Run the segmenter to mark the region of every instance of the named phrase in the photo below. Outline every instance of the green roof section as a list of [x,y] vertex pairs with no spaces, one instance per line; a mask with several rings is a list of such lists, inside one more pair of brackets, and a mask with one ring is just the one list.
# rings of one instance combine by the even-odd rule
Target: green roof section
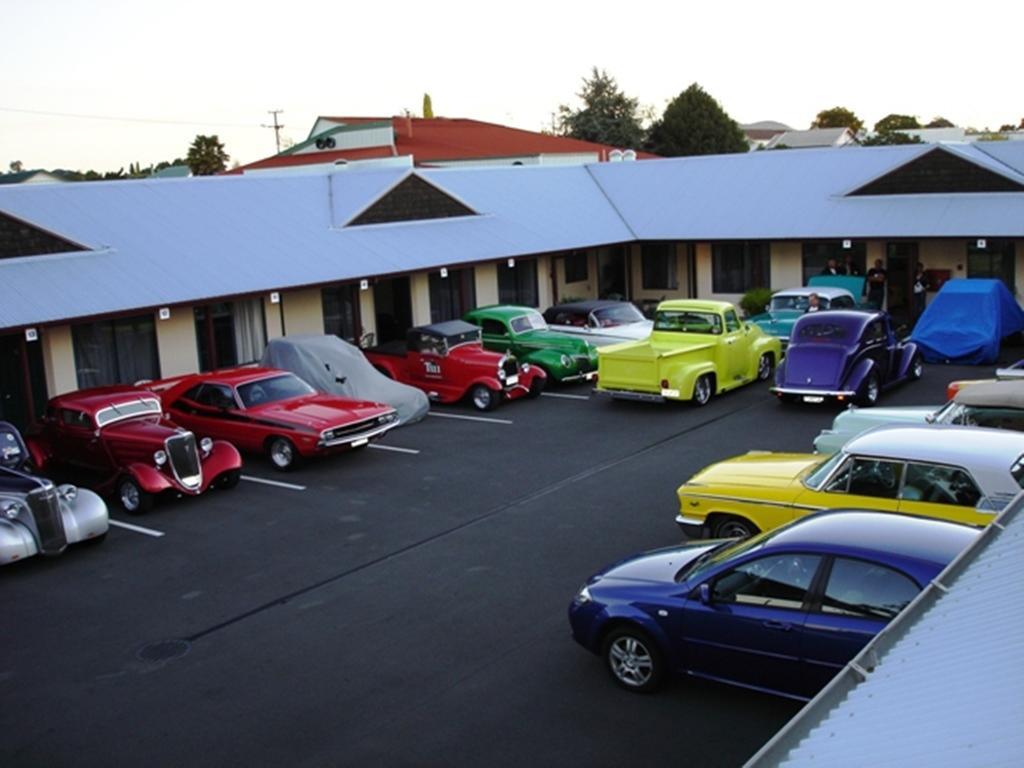
[[332,128],[315,135],[279,153],[279,156],[293,155],[301,150],[315,145],[317,140],[321,139],[341,133],[349,133],[367,129],[384,128],[391,128],[392,124],[390,120],[377,121],[361,123],[354,125],[343,125]]

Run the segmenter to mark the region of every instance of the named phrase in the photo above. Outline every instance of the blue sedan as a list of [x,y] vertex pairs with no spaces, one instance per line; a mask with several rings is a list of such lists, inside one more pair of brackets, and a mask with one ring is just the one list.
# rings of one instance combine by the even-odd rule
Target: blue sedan
[[615,681],[629,691],[653,691],[673,671],[803,700],[809,699],[978,535],[978,529],[938,520],[888,513],[837,511],[811,516],[749,539],[701,541],[645,553],[621,561],[591,577],[569,605],[569,617],[575,641],[602,657]]

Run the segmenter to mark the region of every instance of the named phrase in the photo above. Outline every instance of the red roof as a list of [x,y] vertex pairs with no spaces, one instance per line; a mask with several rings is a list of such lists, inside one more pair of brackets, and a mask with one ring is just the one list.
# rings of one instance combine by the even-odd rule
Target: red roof
[[[395,146],[387,145],[354,149],[338,149],[292,154],[280,154],[242,166],[238,170],[280,167],[333,162],[337,160],[354,160],[411,155],[418,166],[444,161],[575,153],[596,153],[600,160],[607,160],[608,155],[615,147],[571,138],[555,136],[474,120],[459,118],[407,118],[399,116],[390,118],[348,117],[327,117],[322,119],[352,125],[391,120],[393,126]],[[655,158],[651,153],[637,152],[638,158]]]

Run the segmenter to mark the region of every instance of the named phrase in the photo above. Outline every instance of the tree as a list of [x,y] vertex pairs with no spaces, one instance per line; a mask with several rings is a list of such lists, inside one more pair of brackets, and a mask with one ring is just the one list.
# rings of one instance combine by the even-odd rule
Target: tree
[[23,171],[24,167],[22,161],[16,160],[9,163],[9,169],[11,173],[19,173]]
[[724,110],[718,102],[697,84],[693,83],[668,104],[661,118],[652,126],[648,144],[651,151],[666,156],[684,156],[748,152],[749,146],[740,127]]
[[431,97],[428,92],[423,95],[423,103],[422,110],[423,118],[428,119],[433,119],[434,115]]
[[925,128],[952,128],[956,126],[952,122],[945,118],[940,116],[935,116],[930,122],[925,125]]
[[874,130],[879,133],[889,133],[895,131],[909,129],[919,129],[922,127],[916,117],[907,115],[893,114],[889,114],[875,123]]
[[226,152],[224,146],[219,140],[217,135],[197,135],[188,151],[186,162],[194,176],[211,175],[224,171],[230,158]]
[[582,108],[575,110],[564,104],[558,107],[558,114],[555,124],[555,132],[559,135],[625,148],[635,148],[642,145],[645,134],[643,123],[647,115],[640,107],[638,99],[626,96],[619,88],[614,78],[593,66],[590,78],[583,77],[583,87],[577,95],[583,103]]
[[855,135],[865,128],[863,121],[854,114],[851,110],[839,106],[820,111],[811,125],[811,129],[820,128],[849,128]]
[[860,143],[864,146],[903,145],[910,144],[919,144],[923,143],[922,139],[917,135],[907,134],[897,130],[886,132],[878,133],[872,136],[864,138]]

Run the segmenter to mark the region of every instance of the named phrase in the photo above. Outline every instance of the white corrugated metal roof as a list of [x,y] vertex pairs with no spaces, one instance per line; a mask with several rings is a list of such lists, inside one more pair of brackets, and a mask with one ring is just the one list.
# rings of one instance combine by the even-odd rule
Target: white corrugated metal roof
[[874,766],[954,766],[958,768],[1020,766],[1024,750],[1024,596],[1020,587],[1024,580],[1024,500],[1024,493],[937,579],[943,588],[931,587],[913,603],[854,660],[854,665],[873,670],[862,675],[851,665],[813,700],[767,745],[747,763],[747,768],[822,766],[832,768]]

